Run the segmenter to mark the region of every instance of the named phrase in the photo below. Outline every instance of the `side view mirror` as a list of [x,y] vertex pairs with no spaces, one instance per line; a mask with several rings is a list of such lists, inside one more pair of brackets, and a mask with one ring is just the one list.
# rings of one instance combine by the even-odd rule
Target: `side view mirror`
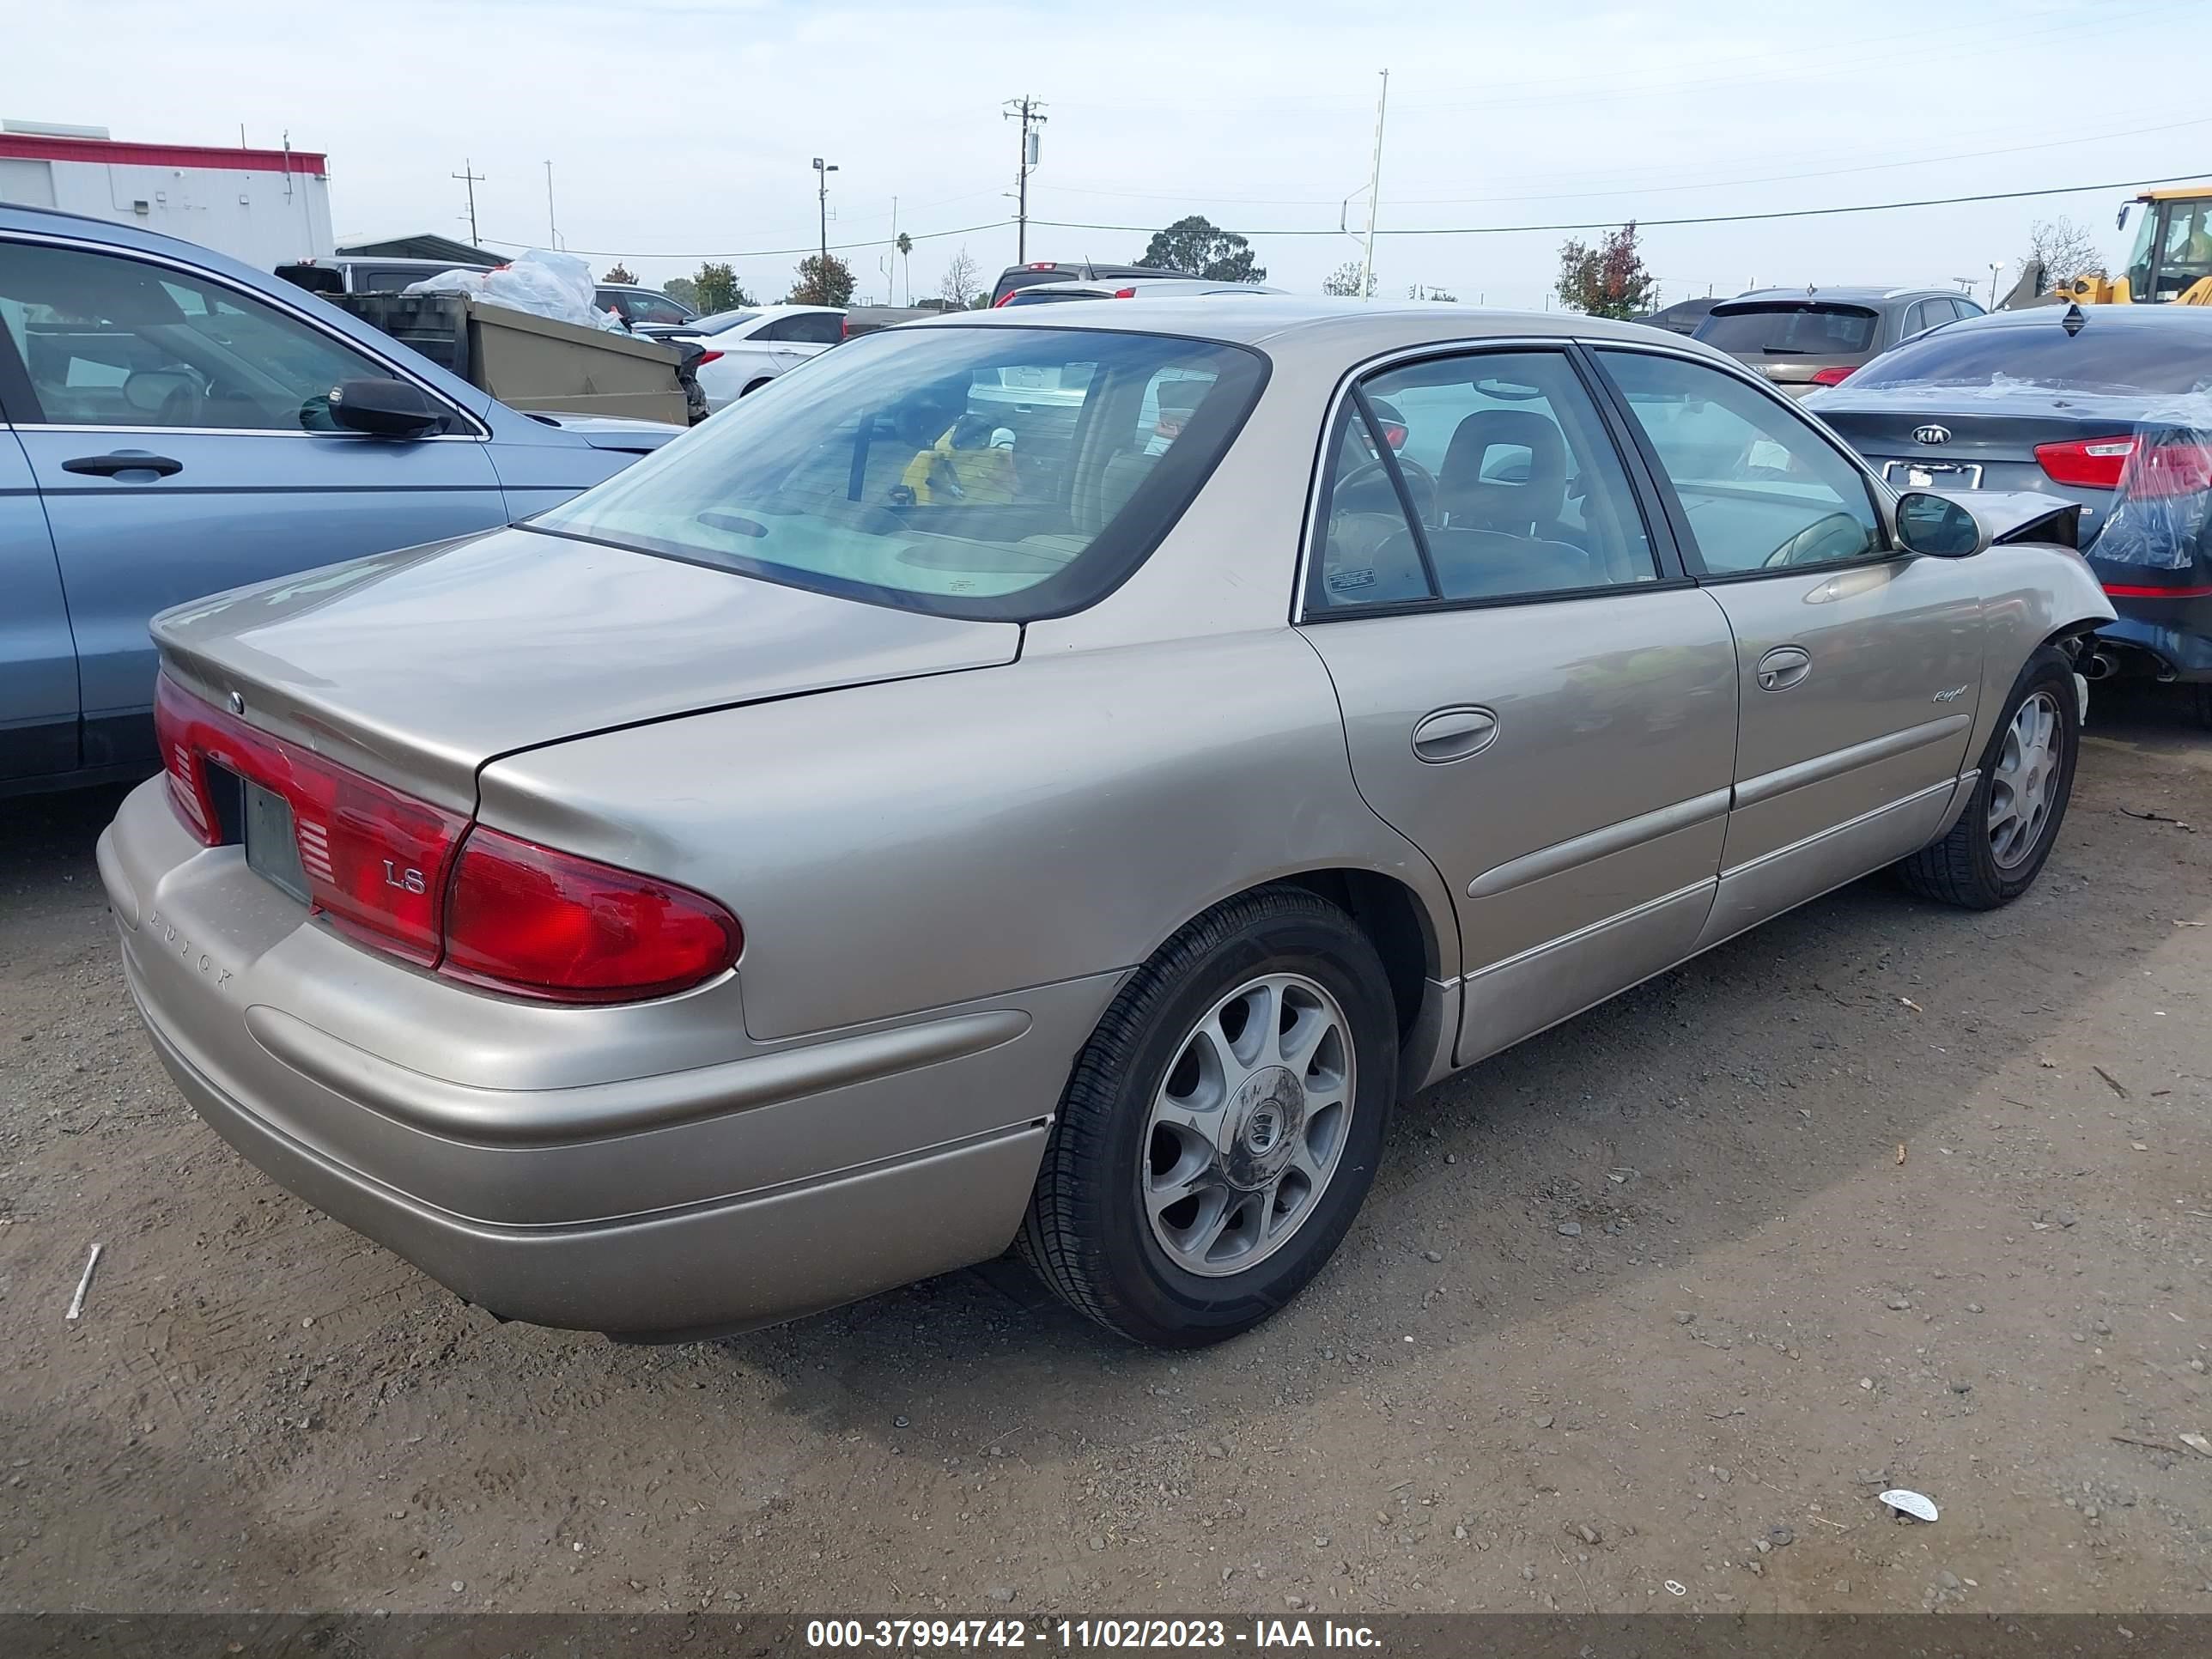
[[1961,559],[1982,552],[1988,544],[1978,522],[1968,508],[1944,496],[1917,491],[1901,495],[1895,507],[1898,538],[1907,550],[1929,556]]
[[333,388],[327,398],[331,418],[341,427],[369,434],[390,437],[416,437],[442,425],[445,412],[416,386],[396,379],[365,378],[347,380]]

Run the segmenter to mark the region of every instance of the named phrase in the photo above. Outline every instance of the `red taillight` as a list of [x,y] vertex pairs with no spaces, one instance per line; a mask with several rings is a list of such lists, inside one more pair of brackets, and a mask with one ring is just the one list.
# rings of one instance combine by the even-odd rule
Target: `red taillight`
[[439,957],[447,864],[467,823],[466,817],[415,799],[295,744],[264,732],[191,696],[165,675],[157,682],[156,724],[172,799],[187,827],[207,846],[227,838],[206,768],[216,765],[282,798],[291,809],[295,842],[312,907],[339,927],[410,961],[429,966]]
[[1382,433],[1386,443],[1394,453],[1401,449],[1408,435],[1408,427],[1398,422],[1384,421],[1382,427]]
[[239,826],[226,825],[208,768],[218,767],[280,796],[292,809],[295,845],[313,909],[347,933],[418,965],[514,994],[562,1000],[617,1001],[665,994],[698,983],[733,965],[744,943],[738,921],[714,901],[663,881],[520,841],[407,795],[215,708],[162,675],[156,684],[155,724],[172,801],[185,827],[208,847],[234,838]]
[[1118,299],[1136,297],[1137,290],[1133,287],[1124,287],[1115,291],[1110,297]]
[[696,361],[695,367],[705,365],[721,359],[725,354],[720,350],[708,350],[702,353]]
[[1033,270],[1053,270],[1058,269],[1055,262],[1031,262],[1027,268]]
[[446,953],[441,971],[453,976],[527,995],[581,1002],[629,1000],[665,994],[698,983],[732,965],[743,947],[737,918],[702,895],[623,870],[560,853],[477,825],[468,833],[453,873],[446,917]]
[[1020,290],[1017,289],[1012,289],[994,301],[993,308],[999,308],[1006,306]]
[[1836,365],[1820,368],[1811,377],[1811,384],[1822,386],[1832,386],[1843,383],[1856,371],[1852,366]]
[[2123,479],[2123,488],[2136,499],[2163,499],[2212,490],[2212,447],[2202,442],[2181,441],[2161,442],[2154,441],[2141,445]]
[[2033,453],[2039,465],[2053,482],[2076,487],[2112,489],[2118,487],[2137,445],[2133,435],[2120,435],[2036,445]]

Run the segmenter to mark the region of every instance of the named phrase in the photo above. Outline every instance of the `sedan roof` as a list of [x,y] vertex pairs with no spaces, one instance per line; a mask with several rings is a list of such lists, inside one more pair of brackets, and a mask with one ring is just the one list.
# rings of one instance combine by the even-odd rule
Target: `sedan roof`
[[1670,345],[1733,364],[1725,355],[1663,330],[1571,313],[1512,312],[1437,302],[1380,304],[1352,299],[1314,298],[1288,295],[1257,295],[1228,306],[1212,297],[1158,298],[1105,308],[1090,306],[1041,306],[957,313],[904,325],[909,330],[953,327],[1070,328],[1163,334],[1231,343],[1334,347],[1352,360],[1410,344],[1498,339],[1600,339]]

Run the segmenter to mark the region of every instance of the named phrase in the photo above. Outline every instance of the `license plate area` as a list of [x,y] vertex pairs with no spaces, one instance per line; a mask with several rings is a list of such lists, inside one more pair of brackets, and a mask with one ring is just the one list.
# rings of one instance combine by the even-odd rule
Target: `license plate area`
[[241,780],[243,840],[248,867],[303,904],[311,903],[307,876],[301,863],[292,808],[283,798],[250,781]]
[[1981,489],[1984,467],[1975,464],[1905,460],[1895,460],[1886,463],[1882,472],[1886,482],[1899,489]]

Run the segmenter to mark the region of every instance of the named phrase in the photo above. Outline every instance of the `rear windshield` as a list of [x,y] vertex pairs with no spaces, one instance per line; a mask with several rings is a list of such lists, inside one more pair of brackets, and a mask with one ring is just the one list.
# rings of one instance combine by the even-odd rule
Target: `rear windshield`
[[693,320],[690,325],[687,332],[706,334],[715,333],[756,320],[762,313],[757,311],[739,310],[716,313]]
[[2069,337],[2061,325],[2062,309],[2051,306],[2033,323],[1999,322],[1948,329],[1885,353],[1851,378],[1851,391],[1889,389],[1922,385],[1983,386],[2021,382],[2084,391],[2132,391],[2158,393],[2186,393],[2212,387],[2212,328],[2130,325],[2086,312],[2088,319],[2078,334]]
[[1803,302],[1777,302],[1716,308],[1695,331],[1695,337],[1731,354],[1742,356],[1859,354],[1872,349],[1878,313],[1863,307]]
[[1079,609],[1109,591],[1141,561],[1195,495],[1249,411],[1266,376],[1266,359],[1244,348],[1164,336],[1091,330],[958,326],[881,331],[842,347],[727,408],[677,442],[528,525],[854,599],[940,615],[1026,621]]
[[1038,288],[1015,290],[1003,303],[1008,308],[1024,306],[1102,299],[1109,296],[1100,293],[1087,291],[1049,291]]

